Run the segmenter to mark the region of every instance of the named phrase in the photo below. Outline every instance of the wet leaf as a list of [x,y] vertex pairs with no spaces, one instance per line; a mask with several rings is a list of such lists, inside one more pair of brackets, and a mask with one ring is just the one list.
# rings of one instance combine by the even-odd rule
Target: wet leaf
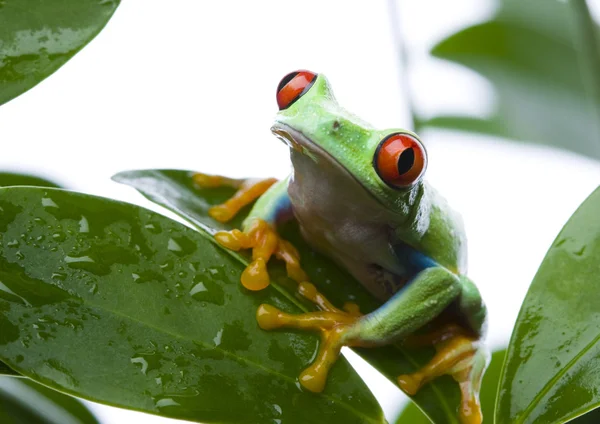
[[522,306],[509,345],[506,364],[501,381],[496,418],[496,423],[545,423],[563,422],[599,406],[600,368],[600,304],[598,300],[600,265],[600,221],[597,214],[600,209],[600,189],[596,189],[571,217],[552,244],[533,281]]
[[[209,207],[223,202],[233,194],[233,189],[226,188],[210,189],[201,189],[192,182],[192,171],[162,170],[125,171],[113,177],[116,181],[133,186],[150,200],[163,206],[181,216],[207,235],[214,233],[216,230],[237,227],[249,210],[242,211],[231,224],[220,224],[210,218],[207,213]],[[296,246],[301,254],[303,266],[319,289],[335,304],[339,306],[348,301],[353,301],[359,304],[362,312],[368,312],[381,305],[356,281],[327,258],[311,250],[302,239],[295,224],[290,224],[282,229],[282,235]],[[398,375],[414,371],[429,360],[433,354],[432,349],[406,349],[396,345],[377,349],[356,349],[354,350],[395,384]],[[457,384],[449,377],[443,377],[425,386],[413,399],[434,421],[447,424],[457,423],[457,412],[460,396]],[[275,267],[272,271],[273,285],[283,292],[294,293],[296,285],[286,278],[282,267]],[[235,259],[245,266],[248,262],[247,256],[229,252]],[[335,381],[336,377],[331,375],[330,382]],[[308,304],[303,304],[304,309],[308,310]]]
[[97,420],[81,402],[74,398],[50,389],[25,378],[20,379],[0,377],[0,422],[4,424],[98,424]]
[[420,125],[457,129],[507,137],[512,139],[529,141],[568,149],[578,153],[600,158],[600,129],[597,112],[600,107],[592,89],[586,87],[586,75],[591,78],[600,78],[587,61],[582,61],[580,56],[581,26],[575,18],[574,5],[577,1],[567,2],[540,0],[503,0],[498,12],[492,20],[466,28],[442,41],[432,49],[433,55],[465,66],[487,78],[494,88],[496,96],[496,107],[491,116],[484,118],[464,116],[439,116],[419,121]]
[[[26,174],[4,172],[0,172],[0,187],[11,186],[29,186],[52,187],[58,188],[60,186],[55,183],[43,178],[37,176]],[[0,375],[21,376],[5,364],[0,361]]]
[[[482,387],[480,394],[480,398],[483,416],[493,418],[494,414],[495,401],[498,390],[498,385],[502,367],[507,350],[501,350],[493,353],[490,364],[483,378]],[[429,424],[431,422],[418,408],[415,404],[411,402],[404,409],[396,420],[396,424]]]
[[0,172],[0,187],[11,186],[30,186],[51,187],[58,188],[59,185],[51,181],[37,176],[25,174],[12,173],[4,172]]
[[0,359],[20,373],[53,388],[95,401],[156,414],[195,421],[224,423],[285,421],[291,423],[380,423],[384,421],[380,407],[366,387],[345,360],[333,369],[334,380],[321,395],[300,390],[296,379],[298,371],[311,360],[317,345],[317,336],[288,332],[265,332],[258,327],[254,316],[259,304],[265,302],[291,312],[300,311],[290,297],[272,289],[250,294],[238,283],[243,266],[197,231],[140,207],[82,194],[52,189],[13,187],[0,189],[0,268]]
[[118,0],[0,0],[0,105],[25,92],[53,73],[95,37],[106,24],[119,4]]

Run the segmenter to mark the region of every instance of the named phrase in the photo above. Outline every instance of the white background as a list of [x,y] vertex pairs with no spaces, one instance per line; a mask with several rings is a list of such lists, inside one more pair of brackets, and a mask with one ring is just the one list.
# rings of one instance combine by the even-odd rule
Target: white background
[[[388,1],[241,1],[217,2],[182,0],[126,0],[102,33],[71,61],[42,84],[0,108],[2,142],[1,170],[27,171],[51,177],[73,189],[151,206],[132,190],[109,181],[111,175],[122,170],[145,168],[180,168],[236,176],[285,176],[290,168],[286,148],[268,132],[276,108],[275,89],[281,77],[292,70],[304,68],[327,74],[340,103],[377,127],[409,126]],[[427,131],[423,135],[430,157],[428,179],[464,217],[469,239],[470,275],[482,291],[490,312],[490,345],[495,348],[506,344],[525,292],[550,243],[572,212],[600,182],[600,163],[568,152],[514,142],[441,131]],[[450,111],[484,115],[494,108],[494,94],[485,80],[466,70],[428,57],[427,50],[438,40],[467,25],[492,16],[494,7],[480,0],[400,1],[402,27],[411,61],[410,81],[417,104],[426,114]],[[359,363],[359,367],[391,420],[400,406],[401,393],[394,386]],[[105,423],[163,423],[171,420],[94,405],[93,409]],[[597,17],[600,0],[591,2]]]

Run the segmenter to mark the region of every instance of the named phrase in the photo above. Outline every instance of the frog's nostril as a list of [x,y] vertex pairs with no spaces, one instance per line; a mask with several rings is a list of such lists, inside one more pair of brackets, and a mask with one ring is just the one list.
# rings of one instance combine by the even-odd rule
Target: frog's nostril
[[280,82],[277,88],[277,101],[279,110],[283,110],[289,107],[310,89],[316,79],[317,74],[304,70],[300,70],[287,74]]

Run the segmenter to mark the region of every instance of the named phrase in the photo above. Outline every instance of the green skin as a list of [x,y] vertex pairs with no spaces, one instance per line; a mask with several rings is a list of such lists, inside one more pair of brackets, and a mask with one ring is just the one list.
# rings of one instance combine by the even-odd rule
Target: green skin
[[271,131],[291,147],[292,175],[274,185],[258,200],[244,224],[246,230],[253,218],[260,218],[274,225],[291,213],[298,222],[304,237],[311,246],[332,258],[351,273],[375,296],[385,303],[378,309],[358,320],[343,337],[371,346],[383,345],[399,341],[429,323],[444,311],[451,309],[460,322],[479,338],[484,334],[486,310],[477,288],[464,274],[466,267],[466,240],[461,218],[449,207],[444,199],[420,177],[412,186],[402,189],[390,187],[378,175],[373,164],[374,156],[381,141],[392,132],[416,135],[401,129],[376,130],[339,106],[325,77],[319,74],[311,88],[292,104],[277,114]]

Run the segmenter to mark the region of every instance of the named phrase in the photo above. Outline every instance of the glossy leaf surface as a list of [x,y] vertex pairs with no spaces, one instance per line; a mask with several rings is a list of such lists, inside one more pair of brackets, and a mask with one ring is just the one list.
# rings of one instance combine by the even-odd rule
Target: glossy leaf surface
[[[480,398],[483,415],[489,422],[494,415],[495,400],[498,390],[498,384],[504,359],[506,354],[506,350],[501,350],[493,353],[490,364],[487,369],[482,382],[482,388],[480,394]],[[409,403],[396,420],[396,424],[428,424],[432,422],[418,409],[414,403]]]
[[[59,187],[57,184],[46,179],[33,175],[16,173],[4,172],[0,172],[0,187],[7,186],[14,186],[18,185],[21,186],[25,185],[30,186],[55,187]],[[20,375],[5,364],[0,361],[0,375],[7,375],[18,376]]]
[[53,73],[95,37],[106,24],[119,4],[119,0],[23,0],[13,1],[0,1],[0,105],[28,90]]
[[[574,16],[577,1],[567,2],[540,0],[502,0],[500,9],[492,20],[466,28],[440,42],[432,51],[433,55],[465,66],[482,75],[492,84],[495,92],[495,109],[491,115],[485,118],[466,116],[439,116],[419,122],[423,126],[431,126],[478,132],[561,147],[580,153],[600,158],[600,127],[597,113],[600,101],[586,84],[586,77],[600,79],[600,75],[579,54],[581,39],[581,28]],[[475,91],[464,95],[475,95]]]
[[300,311],[285,295],[271,289],[249,294],[239,283],[242,265],[196,231],[146,209],[93,196],[51,189],[12,187],[0,189],[0,282],[0,359],[22,374],[56,389],[99,402],[192,421],[226,423],[283,421],[291,423],[380,423],[384,421],[380,407],[366,387],[346,361],[340,362],[333,370],[333,380],[324,393],[318,395],[300,390],[297,380],[298,371],[311,360],[318,341],[314,335],[285,332],[266,332],[259,329],[254,315],[260,303],[267,302],[289,312]]
[[0,187],[11,186],[32,186],[49,187],[58,188],[59,185],[51,181],[37,176],[26,174],[13,173],[5,172],[0,172]]
[[0,422],[4,424],[98,424],[97,420],[81,402],[74,398],[50,389],[25,378],[19,379],[4,377],[0,379]]
[[600,219],[600,189],[597,189],[579,208],[568,221],[550,248],[531,285],[523,304],[516,323],[508,350],[506,366],[502,377],[495,423],[545,423],[564,422],[600,405],[600,372],[600,303],[597,298],[600,291]]
[[[113,177],[116,181],[133,186],[149,199],[176,213],[206,233],[211,234],[218,229],[229,229],[238,226],[250,209],[243,211],[232,223],[220,224],[208,216],[209,207],[223,202],[233,194],[233,188],[203,189],[192,183],[192,171],[162,170],[125,171]],[[290,224],[282,229],[282,235],[297,247],[301,255],[302,265],[318,288],[336,305],[342,305],[347,301],[357,302],[363,312],[369,312],[380,305],[357,281],[327,258],[311,250],[302,239],[295,224]],[[385,348],[373,349],[354,349],[364,358],[395,384],[398,375],[413,371],[430,359],[433,353],[431,349],[408,349],[397,346],[390,346]],[[443,377],[425,386],[413,399],[436,423],[457,423],[457,412],[460,396],[457,384],[449,377]],[[295,293],[296,284],[287,279],[282,267],[275,266],[271,269],[272,285],[279,290]],[[248,263],[246,256],[229,252],[244,266]],[[305,310],[309,310],[309,304],[302,304]],[[332,376],[330,381],[334,381],[336,376]],[[303,301],[297,297],[298,303]]]

